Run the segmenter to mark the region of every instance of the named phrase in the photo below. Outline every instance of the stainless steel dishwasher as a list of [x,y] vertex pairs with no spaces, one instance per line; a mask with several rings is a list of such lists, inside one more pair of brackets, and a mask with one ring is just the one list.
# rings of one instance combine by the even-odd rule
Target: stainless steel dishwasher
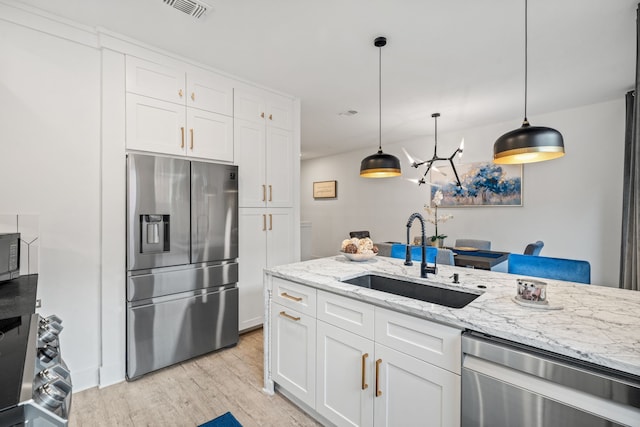
[[473,332],[464,332],[462,339],[463,360],[462,369],[462,426],[507,427],[634,426],[640,426],[640,378],[590,364],[574,359],[493,337]]

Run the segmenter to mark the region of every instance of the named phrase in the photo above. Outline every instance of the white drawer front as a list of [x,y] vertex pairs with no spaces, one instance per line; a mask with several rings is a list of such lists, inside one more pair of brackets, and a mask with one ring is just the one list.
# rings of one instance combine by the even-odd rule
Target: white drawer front
[[375,307],[375,341],[457,374],[461,374],[461,331],[458,329],[381,308]]
[[316,315],[316,289],[275,277],[272,280],[272,287],[273,293],[272,300],[284,306],[289,307],[302,313],[315,317]]
[[372,340],[374,339],[374,308],[369,304],[323,291],[318,291],[317,318],[335,326]]

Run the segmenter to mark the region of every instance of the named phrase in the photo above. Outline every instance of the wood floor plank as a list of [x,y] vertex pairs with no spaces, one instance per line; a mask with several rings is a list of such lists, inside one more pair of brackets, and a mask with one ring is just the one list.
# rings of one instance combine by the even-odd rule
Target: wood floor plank
[[133,382],[124,382],[102,389],[94,388],[74,394],[69,422],[70,427],[101,427],[178,426],[193,427],[230,411],[244,427],[292,426],[313,427],[320,425],[280,394],[269,396],[263,392],[263,331],[259,329],[242,335],[237,346],[193,359],[147,375]]

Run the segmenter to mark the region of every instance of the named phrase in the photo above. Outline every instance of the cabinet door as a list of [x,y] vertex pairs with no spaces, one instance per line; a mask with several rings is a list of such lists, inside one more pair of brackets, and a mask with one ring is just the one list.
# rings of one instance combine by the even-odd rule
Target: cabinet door
[[237,119],[247,120],[252,122],[265,124],[266,108],[264,95],[261,91],[255,90],[255,91],[244,89],[236,89],[234,93],[234,117]]
[[266,215],[263,209],[239,209],[239,279],[238,283],[239,293],[239,330],[243,330],[257,326],[263,323],[264,310],[263,293],[263,270],[266,266]]
[[271,372],[273,380],[303,402],[311,407],[315,407],[316,340],[316,319],[272,302],[271,311]]
[[292,209],[270,209],[267,214],[267,266],[270,267],[290,263],[297,260],[294,251],[293,216]]
[[233,132],[233,118],[228,116],[187,107],[188,143],[187,155],[191,156],[214,160],[233,162],[234,155]]
[[266,180],[267,188],[267,205],[271,207],[293,207],[293,163],[298,160],[293,158],[293,140],[292,133],[288,131],[270,127],[267,127],[267,136],[266,168],[267,176]]
[[338,426],[373,426],[374,380],[373,372],[374,346],[372,341],[321,321],[317,321],[317,364],[316,411],[333,423]]
[[291,99],[285,97],[274,95],[269,95],[266,99],[266,120],[267,126],[271,126],[286,130],[292,130],[293,126],[293,103]]
[[256,123],[245,120],[234,119],[234,135],[236,155],[235,154],[236,161],[239,167],[239,207],[263,207],[266,205],[267,189],[265,182],[265,127],[263,123]]
[[376,343],[375,348],[375,363],[379,365],[377,369],[377,390],[380,395],[375,398],[374,411],[375,426],[416,426],[421,425],[449,427],[460,425],[460,376],[387,347]]
[[233,116],[233,84],[231,80],[217,74],[203,70],[195,69],[188,69],[186,77],[187,90],[186,97],[187,106],[217,113],[229,116]]
[[184,155],[186,147],[185,107],[172,103],[128,93],[126,97],[126,145],[127,149],[139,150],[178,155]]
[[162,65],[147,61],[131,56],[126,56],[126,91],[128,92],[176,103],[185,104],[185,70],[178,67],[173,67],[166,65]]

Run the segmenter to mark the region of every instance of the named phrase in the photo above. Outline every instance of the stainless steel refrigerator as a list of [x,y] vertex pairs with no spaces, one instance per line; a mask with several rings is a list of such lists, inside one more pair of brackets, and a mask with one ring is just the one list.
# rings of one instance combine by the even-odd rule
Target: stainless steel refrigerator
[[238,184],[236,166],[136,154],[129,154],[127,160],[127,343],[126,350],[128,379],[133,379],[147,373],[214,350],[235,345],[238,340]]

